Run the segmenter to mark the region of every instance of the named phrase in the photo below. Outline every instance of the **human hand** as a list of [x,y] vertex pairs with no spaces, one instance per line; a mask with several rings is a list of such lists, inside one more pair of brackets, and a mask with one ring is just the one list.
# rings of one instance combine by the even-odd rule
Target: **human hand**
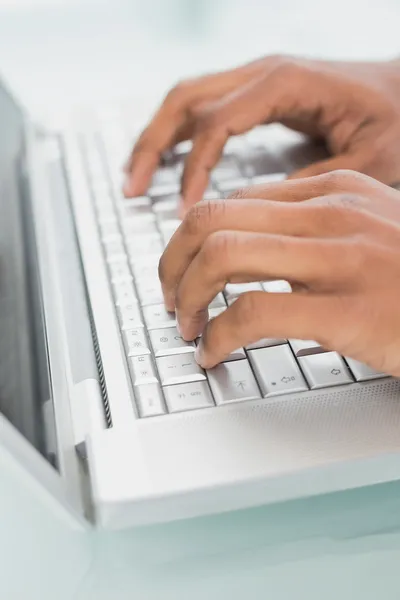
[[[366,176],[348,171],[338,171],[330,174],[256,187],[243,190],[228,200],[204,201],[191,208],[182,224],[172,238],[161,259],[159,269],[167,310],[176,311],[181,334],[187,341],[203,335],[198,351],[198,362],[205,368],[212,368],[236,349],[264,338],[287,338],[312,339],[328,350],[333,350],[367,364],[379,371],[400,377],[400,193]],[[229,283],[272,280],[290,281],[293,293],[246,292],[219,316],[208,322],[207,304]]]
[[311,176],[339,169],[351,169],[363,172],[387,184],[400,182],[400,61],[377,63],[356,63],[316,61],[277,56],[271,56],[232,70],[182,82],[169,92],[159,110],[138,140],[126,165],[125,196],[144,195],[164,152],[179,142],[188,139],[193,139],[193,148],[187,160],[182,180],[183,207],[187,209],[201,199],[207,186],[210,171],[217,163],[229,136],[244,133],[260,123],[278,122],[310,136],[324,139],[333,157],[292,174],[294,178]]

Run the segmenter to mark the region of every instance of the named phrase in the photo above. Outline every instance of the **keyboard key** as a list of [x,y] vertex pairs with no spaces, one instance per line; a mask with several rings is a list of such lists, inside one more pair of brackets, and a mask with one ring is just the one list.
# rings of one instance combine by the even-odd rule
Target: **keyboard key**
[[127,237],[126,240],[127,248],[129,256],[139,256],[143,257],[143,255],[159,254],[163,251],[163,247],[160,234],[158,232],[156,233],[139,235],[137,234],[131,237]]
[[116,283],[124,281],[132,281],[132,276],[129,267],[128,263],[125,259],[120,261],[116,261],[109,264],[109,269],[112,283]]
[[169,413],[179,412],[196,409],[206,408],[214,405],[214,402],[210,392],[209,387],[206,381],[193,382],[195,383],[182,384],[164,387],[164,394]]
[[232,299],[236,299],[240,295],[247,292],[254,291],[262,291],[262,287],[260,283],[256,282],[250,282],[252,283],[227,284],[225,288],[225,295],[229,303]]
[[123,220],[121,225],[126,239],[129,240],[133,237],[139,234],[158,234],[157,224],[155,218],[153,219],[137,219]]
[[257,341],[246,346],[246,350],[258,349],[260,348],[276,346],[288,343],[286,339],[285,339],[263,338],[261,340]]
[[271,347],[248,351],[249,358],[261,388],[264,397],[269,397],[288,393],[299,392],[309,390],[289,347],[287,344]]
[[150,305],[155,304],[159,304],[163,303],[163,295],[160,281],[157,279],[142,279],[137,282],[137,285],[140,302],[142,306]]
[[221,314],[226,310],[227,306],[226,305],[224,306],[212,308],[209,308],[209,319],[215,318]]
[[172,327],[176,326],[176,318],[175,313],[169,313],[165,308],[164,304],[157,304],[144,307],[143,311],[146,325],[149,330],[154,329],[160,329]]
[[136,294],[132,282],[128,280],[115,283],[113,287],[116,306],[121,306],[137,303]]
[[151,187],[157,188],[157,187],[166,185],[171,184],[179,184],[179,174],[178,170],[173,167],[159,167],[154,174],[152,180]]
[[129,357],[150,354],[150,352],[144,329],[142,328],[137,328],[124,331],[123,334],[126,350]]
[[299,363],[307,379],[311,389],[321,388],[352,383],[353,380],[346,365],[341,357],[336,352],[328,352],[299,358]]
[[126,254],[124,246],[121,237],[117,238],[119,239],[115,239],[104,242],[104,248],[107,260],[108,261],[112,261],[116,260],[120,261],[122,259],[126,259]]
[[386,376],[384,373],[378,372],[373,369],[365,364],[353,359],[346,357],[346,361],[352,372],[357,382],[358,381],[364,381],[376,379],[381,378]]
[[154,383],[158,383],[155,368],[152,359],[150,355],[140,355],[140,356],[129,357],[129,364],[132,380],[134,386],[143,385]]
[[287,177],[286,173],[279,172],[279,173],[268,174],[260,175],[255,176],[251,178],[251,185],[264,185],[272,183],[276,183],[285,180]]
[[131,220],[142,219],[146,220],[147,219],[152,220],[154,217],[152,210],[151,203],[148,197],[137,197],[132,199],[121,201],[118,205],[122,220]]
[[187,354],[179,354],[157,358],[156,362],[162,385],[165,386],[183,383],[189,383],[195,381],[205,380],[206,378],[204,370],[196,363],[193,352]]
[[128,308],[125,306],[120,306],[118,309],[118,314],[120,325],[123,330],[135,329],[139,327],[144,327],[142,318],[138,304],[134,304],[130,303]]
[[316,341],[308,340],[304,340],[292,339],[288,341],[296,357],[300,357],[325,352],[325,351]]
[[223,363],[208,371],[208,378],[215,400],[217,404],[223,404],[231,402],[256,399],[261,398],[259,389],[249,364],[247,360],[240,360],[238,361]]
[[219,183],[238,179],[242,177],[238,162],[233,155],[225,154],[219,161],[211,173],[211,179],[219,188]]
[[226,304],[225,299],[222,293],[219,293],[213,300],[210,304],[209,307],[209,309],[218,308],[226,308]]
[[171,327],[173,328],[151,330],[149,333],[154,353],[156,357],[189,352],[194,352],[195,348],[194,342],[185,342],[178,332],[176,327]]
[[115,219],[106,221],[99,222],[99,228],[101,233],[101,237],[103,242],[107,242],[120,237],[120,232],[118,223]]
[[224,361],[225,362],[238,360],[247,358],[245,352],[243,348],[239,348],[230,354]]
[[149,193],[152,199],[157,199],[158,197],[165,196],[173,194],[178,194],[180,191],[180,183],[171,183],[167,184],[153,186],[150,188]]
[[224,196],[228,196],[231,193],[239,189],[245,188],[249,186],[249,180],[243,177],[232,180],[218,183],[218,191],[222,193]]
[[291,293],[292,289],[289,283],[285,281],[281,280],[277,280],[273,281],[263,282],[262,285],[264,291],[271,293]]
[[138,410],[139,416],[143,418],[161,415],[166,413],[166,409],[164,404],[161,390],[158,384],[153,383],[148,385],[140,385],[135,388],[135,398]]
[[141,280],[158,279],[158,265],[159,261],[158,258],[148,257],[137,261],[132,263],[132,268],[135,279],[140,281]]

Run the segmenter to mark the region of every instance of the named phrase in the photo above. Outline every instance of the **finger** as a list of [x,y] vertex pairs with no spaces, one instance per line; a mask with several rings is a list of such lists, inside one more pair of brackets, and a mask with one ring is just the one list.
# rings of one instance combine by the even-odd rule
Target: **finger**
[[196,359],[202,367],[208,369],[213,367],[228,357],[231,352],[264,338],[289,339],[313,339],[326,348],[331,348],[339,318],[346,319],[346,314],[339,310],[335,296],[298,293],[286,294],[271,294],[259,292],[245,293],[225,311],[220,315],[208,323],[196,351]]
[[[357,220],[342,219],[340,211],[331,203],[324,205],[300,203],[294,205],[282,202],[268,202],[256,199],[246,199],[245,203],[231,200],[219,200],[203,202],[193,207],[182,224],[171,239],[160,261],[159,274],[163,289],[166,306],[170,310],[174,310],[176,289],[184,273],[208,237],[214,233],[222,230],[243,231],[302,237],[329,237],[343,234],[356,226]],[[215,253],[213,260],[218,261],[220,256]]]
[[131,196],[143,194],[147,190],[153,173],[160,161],[161,155],[179,139],[182,139],[182,132],[189,136],[193,127],[191,109],[204,102],[217,99],[254,75],[243,68],[230,71],[209,75],[195,80],[179,84],[169,92],[164,102],[138,140],[126,165],[127,178],[124,187],[124,195]]
[[239,90],[227,95],[206,112],[199,120],[197,131],[194,137],[193,149],[186,163],[183,179],[183,201],[186,209],[201,199],[207,184],[209,173],[219,160],[224,145],[230,135],[242,134],[260,123],[269,123],[283,120],[289,116],[293,118],[298,114],[309,115],[310,120],[316,120],[322,106],[332,102],[325,84],[326,76],[294,63],[283,62],[265,76],[257,78],[249,82]]
[[338,170],[344,170],[363,171],[363,167],[366,163],[364,154],[360,152],[353,154],[345,154],[321,161],[320,161],[302,169],[295,171],[289,175],[289,179],[298,179],[314,177],[323,174]]
[[221,231],[209,236],[185,272],[179,284],[176,295],[176,314],[183,339],[192,340],[200,335],[207,321],[207,307],[214,297],[230,282],[277,280],[285,280],[318,292],[324,292],[341,289],[350,275],[351,264],[346,258],[347,247],[343,242],[325,240],[243,232]]

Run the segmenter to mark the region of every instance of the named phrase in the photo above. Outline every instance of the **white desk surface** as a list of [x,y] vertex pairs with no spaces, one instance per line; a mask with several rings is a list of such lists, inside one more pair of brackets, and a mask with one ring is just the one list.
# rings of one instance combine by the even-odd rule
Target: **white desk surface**
[[[288,600],[397,600],[400,596],[400,483],[186,522],[110,534],[73,532],[20,491],[16,482],[1,480],[0,503],[0,550],[1,598],[7,600],[168,600],[259,599]],[[398,0],[336,0],[332,3],[307,0],[218,0],[96,0],[0,0],[0,70],[35,117],[58,125],[75,105],[111,102],[124,97],[154,95],[165,91],[175,80],[194,73],[232,65],[266,53],[285,52],[344,58],[385,57],[400,54],[399,42],[400,4]]]

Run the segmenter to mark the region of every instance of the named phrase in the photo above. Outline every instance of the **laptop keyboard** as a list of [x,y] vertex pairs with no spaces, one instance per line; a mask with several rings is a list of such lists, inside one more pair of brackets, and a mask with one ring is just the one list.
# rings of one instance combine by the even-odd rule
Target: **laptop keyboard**
[[[206,372],[194,361],[195,342],[185,342],[177,331],[175,316],[165,310],[158,274],[158,262],[165,247],[180,223],[177,213],[180,183],[184,160],[191,144],[184,142],[165,157],[164,165],[156,172],[147,196],[125,200],[113,180],[112,167],[108,181],[103,161],[107,162],[107,148],[85,145],[85,155],[99,230],[132,385],[134,402],[139,416],[143,418],[264,398],[271,398],[376,379],[385,376],[356,361],[345,359],[335,352],[327,352],[312,340],[262,339],[246,348],[239,348],[228,357],[225,362]],[[205,195],[206,199],[223,197],[240,187],[284,179],[285,173],[278,172],[278,162],[253,135],[233,138],[228,142],[224,155],[212,173],[210,184]],[[263,290],[267,293],[291,292],[290,285],[284,281],[230,284],[214,299],[209,308],[210,318],[218,316],[241,294],[253,290]]]

